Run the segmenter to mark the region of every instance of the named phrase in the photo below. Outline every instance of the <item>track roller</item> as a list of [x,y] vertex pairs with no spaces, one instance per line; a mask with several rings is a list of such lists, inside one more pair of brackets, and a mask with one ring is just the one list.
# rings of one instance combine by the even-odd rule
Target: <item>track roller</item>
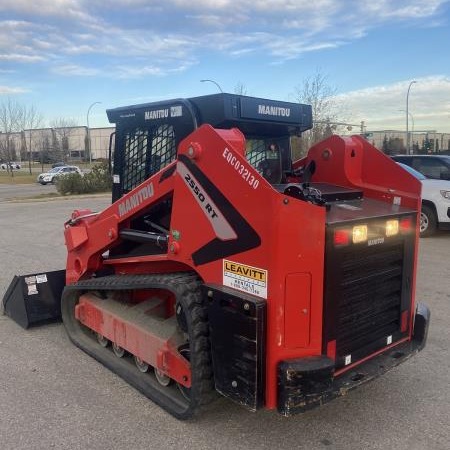
[[[206,310],[200,290],[201,282],[194,273],[184,273],[141,275],[113,275],[92,279],[84,280],[66,287],[63,293],[61,305],[63,321],[70,339],[79,347],[125,380],[176,418],[184,420],[191,418],[201,407],[215,398],[214,385]],[[143,291],[148,291],[148,297],[156,297],[163,292],[162,301],[167,299],[168,293],[175,301],[175,309],[178,346],[178,353],[188,361],[191,369],[189,376],[190,388],[175,382],[164,373],[158,370],[145,373],[150,367],[142,359],[132,358],[126,350],[112,343],[112,351],[104,347],[105,341],[97,333],[81,323],[76,317],[76,308],[80,297],[92,293],[108,302],[118,301],[126,306],[127,299],[135,292],[142,297]]]
[[166,375],[162,372],[156,368],[155,367],[154,371],[156,379],[159,383],[160,384],[165,387],[169,386],[172,380],[171,379],[171,378]]
[[125,354],[125,350],[121,347],[116,344],[117,343],[112,343],[112,348],[115,355],[119,358],[123,358]]
[[136,356],[134,356],[134,361],[136,366],[139,370],[139,371],[143,373],[148,372],[149,368],[149,365],[146,363],[140,358]]
[[108,346],[110,341],[99,333],[97,333],[97,340],[99,344],[103,347],[107,347]]

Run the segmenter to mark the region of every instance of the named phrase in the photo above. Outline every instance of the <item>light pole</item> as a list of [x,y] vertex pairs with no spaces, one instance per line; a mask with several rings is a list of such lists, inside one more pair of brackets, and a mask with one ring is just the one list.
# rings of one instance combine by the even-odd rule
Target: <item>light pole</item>
[[407,154],[410,154],[409,137],[409,95],[412,84],[414,84],[418,82],[414,80],[409,83],[409,84],[407,92],[406,101],[406,150]]
[[91,145],[90,131],[89,122],[89,115],[90,111],[94,105],[99,104],[101,104],[102,103],[98,101],[93,103],[89,106],[89,107],[87,111],[87,121],[86,119],[87,125],[87,147],[89,155],[89,161],[90,165],[92,164]]
[[203,79],[199,81],[202,82],[209,82],[215,84],[221,93],[223,93],[223,91],[219,84],[215,81],[210,79]]
[[[412,136],[414,133],[414,129],[415,127],[414,122],[414,118],[411,112],[408,111],[408,116],[411,120],[412,124],[412,130],[411,128],[412,134],[411,132]],[[400,109],[402,110],[397,110],[400,112],[406,112],[406,110]]]

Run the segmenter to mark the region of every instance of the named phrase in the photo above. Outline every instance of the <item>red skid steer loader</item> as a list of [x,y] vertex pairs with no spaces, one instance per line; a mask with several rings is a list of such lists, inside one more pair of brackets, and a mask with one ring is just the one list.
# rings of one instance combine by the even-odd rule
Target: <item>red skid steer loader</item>
[[219,393],[252,410],[271,408],[286,416],[318,406],[378,376],[408,359],[425,346],[429,321],[429,308],[415,301],[415,289],[421,183],[362,138],[334,136],[312,147],[305,158],[292,163],[291,139],[312,127],[311,106],[229,94],[218,94],[107,110],[109,121],[117,125],[110,151],[113,181],[112,204],[103,211],[76,210],[63,227],[68,254],[66,270],[15,277],[3,300],[6,313],[24,327],[61,316],[69,337],[77,345],[175,417],[188,419]]

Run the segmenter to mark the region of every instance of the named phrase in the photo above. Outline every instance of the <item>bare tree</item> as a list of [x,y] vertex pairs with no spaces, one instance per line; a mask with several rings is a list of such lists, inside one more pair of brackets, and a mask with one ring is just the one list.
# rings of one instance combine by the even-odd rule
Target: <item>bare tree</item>
[[7,170],[11,172],[11,176],[14,176],[13,170],[10,167],[10,163],[16,158],[15,145],[11,135],[21,131],[21,126],[24,114],[24,107],[16,101],[10,98],[8,98],[6,102],[0,104],[0,130],[1,134],[0,145],[0,153],[2,158],[6,160],[7,166]]
[[23,145],[25,153],[27,152],[27,142],[25,132],[27,128],[29,131],[29,141],[28,156],[29,170],[30,176],[32,173],[31,165],[32,161],[32,130],[38,128],[42,127],[43,120],[43,116],[32,104],[29,108],[24,108],[22,119],[22,125],[21,129],[23,130]]
[[69,140],[70,136],[73,132],[74,128],[78,126],[74,119],[59,118],[52,121],[50,125],[52,129],[52,144],[54,155],[58,157],[59,160],[64,161],[67,159],[66,156],[70,151]]
[[238,95],[248,95],[248,91],[246,87],[242,82],[238,82],[235,87],[234,89],[234,93]]
[[312,105],[313,123],[313,128],[302,136],[303,143],[302,147],[307,149],[324,138],[330,136],[336,128],[335,123],[338,122],[338,116],[342,114],[342,107],[335,101],[336,88],[330,86],[326,75],[323,74],[317,69],[315,74],[304,79],[301,85],[296,87],[294,97],[301,103]]
[[44,172],[44,163],[50,158],[52,135],[52,129],[41,129],[35,131],[33,139],[36,147],[39,152],[42,172]]
[[[17,146],[12,134],[20,133],[20,159],[26,159],[27,153],[27,142],[25,133],[25,129],[30,129],[28,157],[29,155],[29,170],[31,175],[31,129],[38,127],[42,124],[42,116],[33,105],[30,107],[23,105],[16,101],[9,98],[6,102],[0,104],[0,130],[2,133],[2,138],[0,141],[0,149],[1,155],[7,162],[8,171],[11,162],[17,158]],[[11,169],[11,175],[14,175]]]

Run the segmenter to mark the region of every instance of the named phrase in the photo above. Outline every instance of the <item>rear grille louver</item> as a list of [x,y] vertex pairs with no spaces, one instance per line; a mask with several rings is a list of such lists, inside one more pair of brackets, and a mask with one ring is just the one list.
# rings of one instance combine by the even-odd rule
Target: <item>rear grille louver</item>
[[352,355],[352,362],[375,350],[374,346],[382,347],[386,345],[386,337],[400,331],[401,304],[403,276],[404,247],[403,242],[397,241],[368,247],[354,246],[335,252],[333,259],[333,276],[327,280],[327,290],[326,309],[328,313],[326,320],[326,328],[328,328],[328,340],[336,339],[336,355],[338,366],[347,355]]

